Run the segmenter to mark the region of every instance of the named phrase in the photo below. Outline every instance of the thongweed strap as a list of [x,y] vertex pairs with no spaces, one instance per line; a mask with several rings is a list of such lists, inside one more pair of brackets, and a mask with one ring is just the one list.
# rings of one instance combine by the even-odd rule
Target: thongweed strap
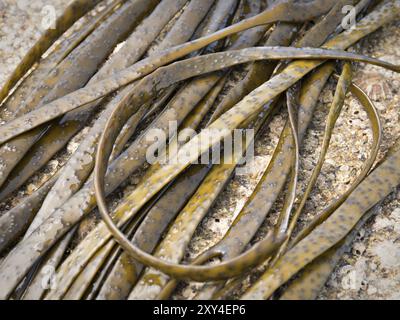
[[6,98],[10,91],[15,85],[40,58],[61,35],[80,18],[96,6],[102,0],[76,0],[68,6],[60,17],[56,20],[56,28],[52,28],[47,30],[27,53],[3,86],[0,91],[0,103]]

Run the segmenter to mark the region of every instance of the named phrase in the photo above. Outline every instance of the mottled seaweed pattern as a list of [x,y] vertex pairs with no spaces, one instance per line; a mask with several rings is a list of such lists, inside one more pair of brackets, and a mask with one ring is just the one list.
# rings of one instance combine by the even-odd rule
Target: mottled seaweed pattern
[[[352,82],[353,63],[367,63],[399,73],[398,65],[345,50],[385,24],[399,17],[400,0],[388,0],[378,3],[352,0],[330,1],[315,0],[304,3],[288,0],[271,2],[257,1],[116,0],[112,1],[74,1],[57,20],[56,27],[45,32],[1,89],[0,164],[0,199],[7,201],[77,135],[81,136],[81,145],[48,181],[44,181],[38,189],[0,216],[0,299],[168,299],[181,281],[206,282],[195,298],[226,298],[252,270],[263,264],[265,273],[241,295],[242,299],[266,299],[278,293],[282,299],[314,299],[360,228],[371,214],[371,209],[400,184],[400,152],[397,145],[375,166],[383,133],[379,113],[368,95]],[[225,164],[192,164],[204,153],[238,129],[255,129],[256,140],[281,108],[287,106],[288,116],[270,163],[260,171],[260,179],[222,239],[189,262],[184,256],[197,229],[225,189],[250,145],[248,140]],[[363,169],[347,190],[300,230],[298,221],[324,164],[334,129],[348,93],[354,94],[366,112],[372,132],[372,147]],[[298,180],[302,144],[319,98],[328,81],[337,81],[327,119],[321,151],[305,192],[299,195]],[[170,121],[176,121],[180,131],[189,128],[200,132],[188,141],[177,143],[172,140],[163,145],[184,158],[184,162],[146,164],[146,153],[151,145],[149,138],[155,128],[167,132]],[[276,202],[283,195],[283,206],[272,229],[259,241],[249,247]],[[339,27],[344,16],[341,9],[346,5],[356,5],[358,20],[354,28],[343,30]],[[50,265],[55,269],[55,288],[42,288],[42,274]],[[96,207],[101,218],[81,239],[77,238],[78,229],[93,220]],[[125,189],[132,175],[142,171],[140,179],[119,198],[115,190]],[[106,196],[115,199],[109,213]],[[75,28],[78,19],[86,19],[87,23]],[[237,84],[229,87],[230,80],[239,77]],[[341,74],[332,78],[335,69]]]

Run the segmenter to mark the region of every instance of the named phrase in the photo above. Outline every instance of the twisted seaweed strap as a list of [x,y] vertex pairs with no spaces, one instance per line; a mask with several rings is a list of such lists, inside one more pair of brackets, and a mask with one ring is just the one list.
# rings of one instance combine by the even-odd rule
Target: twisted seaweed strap
[[[325,156],[329,146],[334,127],[344,105],[345,99],[352,80],[352,72],[350,62],[345,62],[342,73],[337,85],[333,102],[328,115],[323,142],[320,155],[304,194],[300,204],[292,216],[290,211],[286,217],[286,227],[284,231],[287,236],[287,240],[285,244],[283,244],[274,260],[271,264],[273,264],[278,258],[287,248],[287,244],[296,225],[298,219],[316,181],[318,177],[325,159]],[[372,165],[376,157],[376,153],[373,153],[374,157],[369,163]],[[376,140],[378,148],[379,146],[380,138]],[[279,230],[280,226],[278,223],[277,229]],[[291,221],[289,221],[291,216]]]
[[[32,235],[17,246],[3,261],[0,267],[0,275],[2,283],[0,290],[0,297],[4,298],[8,296],[18,282],[25,275],[28,268],[41,253],[46,250],[70,228],[69,223],[74,223],[85,214],[85,210],[94,204],[89,204],[81,210],[77,209],[73,211],[66,212],[60,209],[55,212],[52,218],[47,221]],[[351,45],[389,21],[393,20],[399,12],[399,5],[398,1],[385,1],[385,5],[368,16],[360,22],[354,30],[349,30],[329,42],[330,48],[336,48],[343,49]],[[265,92],[262,96],[263,100],[267,97],[273,98],[276,91],[286,90],[289,84],[299,79],[321,63],[319,61],[309,62],[303,61],[300,65],[296,64],[295,75],[289,76],[291,71],[285,73],[284,84],[274,81],[263,86]],[[81,193],[82,199],[90,199],[91,202],[93,197],[89,193],[92,189],[91,185]],[[252,112],[260,107],[253,104],[245,103],[244,106]],[[33,244],[38,244],[41,251],[29,250]],[[78,98],[74,103],[83,103]],[[273,88],[269,86],[273,84],[277,87]],[[236,114],[240,119],[243,115]],[[237,117],[231,120],[238,121]],[[57,220],[65,217],[66,220]],[[217,120],[219,126],[222,122]],[[256,92],[260,95],[260,89]],[[223,119],[228,120],[227,115]],[[235,108],[236,113],[239,108]],[[240,111],[246,113],[244,109]]]
[[0,103],[6,98],[10,91],[26,73],[40,58],[61,35],[80,18],[95,7],[101,0],[76,0],[68,6],[60,17],[56,20],[56,28],[48,29],[28,52],[24,57],[10,77],[7,80],[0,91]]
[[[108,227],[121,245],[126,249],[137,259],[143,263],[154,267],[175,278],[188,278],[197,281],[204,281],[225,279],[238,275],[244,270],[248,268],[253,267],[263,261],[273,252],[283,239],[276,239],[273,235],[269,235],[266,239],[255,245],[251,250],[232,260],[213,267],[199,267],[178,265],[164,262],[142,251],[130,243],[114,224],[108,213],[104,199],[103,186],[106,167],[112,147],[112,142],[123,123],[121,123],[121,110],[116,109],[113,115],[109,120],[100,142],[96,159],[95,176],[95,191],[101,213]],[[245,98],[245,102],[242,102],[213,123],[209,128],[219,130],[216,140],[220,139],[229,132],[231,128],[223,123],[227,118],[234,113],[239,113],[236,122],[247,114],[240,108],[247,102]],[[166,169],[166,180],[171,179],[184,168],[187,164],[176,167],[172,166]],[[191,143],[196,143],[205,135],[207,138],[207,133],[203,133],[193,139]],[[262,90],[263,86],[256,90],[257,91]],[[190,148],[190,141],[186,148]],[[165,182],[161,181],[160,186]],[[321,63],[316,63],[317,67]],[[240,268],[234,268],[240,266]]]
[[[381,125],[379,115],[375,106],[361,89],[350,83],[349,85],[349,89],[359,101],[366,112],[372,128],[373,134],[373,146],[369,157],[361,173],[346,193],[343,195],[329,207],[332,208],[337,208],[357,186],[365,177],[370,170],[376,158],[379,148],[381,140]],[[201,264],[208,261],[215,256],[219,256],[223,257],[225,253],[224,252],[223,246],[217,244],[197,257],[193,264]],[[175,285],[174,281],[170,281],[158,298],[161,299],[166,299]],[[219,293],[219,296],[225,296],[231,292],[233,287],[237,284],[242,282],[243,278],[241,277],[234,282],[233,285],[225,288]],[[333,129],[335,122],[333,118],[327,126]],[[338,113],[333,111],[336,116],[331,116],[332,118],[337,117]],[[311,226],[307,226],[304,230],[310,230]],[[296,243],[302,239],[295,241]],[[241,232],[244,233],[245,229]],[[290,232],[291,228],[289,228]]]
[[[378,110],[366,93],[359,87],[353,83],[349,86],[349,90],[361,104],[366,112],[371,124],[373,139],[373,143],[370,155],[357,179],[353,182],[348,190],[335,201],[322,211],[315,216],[312,221],[307,224],[289,243],[289,248],[292,247],[312,232],[313,229],[327,219],[348,197],[354,190],[365,178],[370,172],[374,164],[378,154],[382,137],[382,126]],[[303,197],[308,196],[306,192]],[[336,74],[335,77],[339,78]]]
[[[142,94],[141,100],[148,100],[150,95],[155,94],[175,83],[200,75],[236,65],[259,60],[303,59],[310,60],[314,63],[318,59],[318,65],[322,64],[324,59],[334,59],[364,62],[383,67],[396,72],[400,72],[400,66],[376,59],[344,51],[326,49],[282,47],[254,47],[245,49],[210,54],[181,61],[160,68],[141,81],[147,81],[147,85],[155,88],[148,94]],[[0,127],[0,145],[17,136],[41,125],[81,106],[104,96],[137,78],[137,71],[135,65],[117,74],[115,78],[111,77],[75,91],[44,106],[18,118]],[[180,74],[174,74],[170,70],[179,70]],[[169,73],[169,77],[164,76]]]
[[[122,77],[123,83],[119,84],[115,87],[107,92],[97,92],[96,88],[91,87],[89,92],[95,95],[97,98],[84,102],[79,101],[77,106],[70,110],[102,97],[107,94],[153,71],[159,67],[185,56],[190,53],[202,48],[213,42],[217,41],[231,35],[254,27],[271,23],[278,21],[307,21],[317,17],[326,12],[332,7],[335,1],[331,0],[317,0],[311,1],[305,4],[293,3],[293,1],[286,0],[277,4],[271,8],[251,18],[246,19],[236,24],[209,35],[185,44],[173,48],[165,51],[161,54],[143,60],[136,68],[129,80]],[[30,126],[29,121],[25,121],[23,125]],[[70,103],[74,101],[70,99],[66,99]],[[26,132],[30,130],[26,130],[18,133]],[[81,96],[80,100],[85,98]],[[70,98],[67,94],[66,98]],[[49,119],[43,122],[51,120]]]
[[366,212],[391,193],[400,183],[400,148],[396,149],[389,154],[386,160],[382,163],[361,183],[357,187],[341,206],[326,220],[278,260],[277,264],[265,272],[257,282],[243,295],[242,299],[266,299],[278,288],[304,267],[310,263],[345,238],[348,233],[353,229],[362,218]]
[[[350,91],[361,104],[363,108],[366,112],[369,120],[373,136],[373,139],[370,154],[361,172],[352,184],[349,189],[336,200],[321,212],[293,239],[288,244],[284,243],[280,249],[280,254],[284,254],[287,246],[290,249],[311,232],[313,231],[316,226],[326,220],[347,198],[351,193],[365,178],[370,171],[374,163],[378,153],[382,136],[382,129],[379,115],[375,106],[365,93],[354,84],[350,83],[348,85]],[[327,121],[325,137],[326,142],[322,148],[320,158],[324,159],[323,155],[329,146],[328,140],[335,125],[335,119],[338,115],[340,101],[345,97],[339,97],[345,93],[337,92],[330,114]],[[220,291],[217,296],[219,298],[226,298],[242,281],[244,277],[240,277]],[[298,216],[301,212],[302,207],[299,207],[293,217],[287,234],[290,236]],[[205,252],[208,254],[215,252],[225,252],[218,245]],[[277,255],[269,265],[272,266],[279,259],[280,255]],[[342,85],[339,85],[339,91],[343,91]],[[314,172],[319,172],[318,164]],[[302,197],[307,197],[307,191]],[[313,185],[312,180],[309,184]],[[340,77],[335,75],[338,79]],[[344,79],[341,81],[348,81]]]
[[[135,258],[145,265],[149,265],[173,277],[183,279],[189,279],[197,281],[205,281],[227,279],[239,275],[242,271],[256,266],[262,262],[284,241],[285,237],[277,237],[271,234],[265,239],[255,245],[252,249],[233,259],[222,263],[216,266],[193,266],[174,264],[162,261],[143,251],[131,243],[123,234],[114,223],[108,213],[104,197],[104,178],[113,143],[123,123],[117,120],[121,118],[120,110],[117,108],[114,113],[110,118],[103,133],[96,158],[95,174],[94,183],[96,196],[101,215],[110,231],[122,247],[128,251]],[[219,139],[230,130],[227,126],[226,128],[221,128]],[[177,174],[173,171],[180,169],[171,167],[172,171],[167,178],[172,178]],[[196,143],[196,137],[191,141]],[[197,138],[201,139],[201,133]],[[218,119],[214,124],[219,123]],[[213,123],[210,127],[212,129]]]

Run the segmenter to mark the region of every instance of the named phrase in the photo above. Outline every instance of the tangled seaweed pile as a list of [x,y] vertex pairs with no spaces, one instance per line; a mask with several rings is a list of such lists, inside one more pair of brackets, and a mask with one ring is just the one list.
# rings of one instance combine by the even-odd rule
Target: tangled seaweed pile
[[[0,91],[0,118],[0,201],[6,201],[77,135],[83,135],[82,143],[63,166],[37,190],[0,216],[0,299],[169,299],[181,281],[206,282],[195,298],[207,299],[228,298],[252,270],[263,264],[265,271],[243,295],[242,299],[314,299],[323,286],[339,259],[369,215],[371,209],[400,184],[400,143],[395,144],[384,160],[375,165],[382,131],[378,112],[368,96],[352,82],[352,62],[370,63],[399,73],[400,66],[344,50],[400,15],[400,0],[341,0],[337,1],[169,0],[75,0],[57,20],[57,28],[48,30],[28,53]],[[182,262],[195,231],[227,184],[250,146],[249,140],[220,164],[195,164],[197,159],[231,135],[234,129],[250,128],[258,134],[267,126],[279,108],[287,108],[288,118],[273,156],[252,194],[222,240],[191,261]],[[372,131],[372,148],[362,171],[345,193],[316,215],[309,224],[300,228],[298,222],[322,168],[336,122],[342,110],[347,93],[354,95],[366,110]],[[305,192],[299,195],[297,186],[301,145],[320,95],[331,76],[338,81],[328,116],[319,158]],[[192,128],[200,132],[188,141],[170,140],[164,152],[175,152],[180,162],[146,164],[146,154],[153,142],[149,139],[154,128],[167,131],[171,121],[177,121],[180,132]],[[250,245],[274,204],[282,194],[284,201],[277,223],[261,241]],[[120,198],[109,212],[106,197],[115,200],[132,175],[143,170],[140,182]],[[347,30],[341,29],[345,5],[355,6],[358,24]],[[97,213],[102,218],[82,240],[76,237],[78,227]],[[232,88],[226,83],[234,76],[239,79]],[[49,267],[56,269],[54,277],[46,278]],[[78,27],[73,25],[81,18],[87,20]],[[238,65],[242,65],[239,75],[235,74]]]

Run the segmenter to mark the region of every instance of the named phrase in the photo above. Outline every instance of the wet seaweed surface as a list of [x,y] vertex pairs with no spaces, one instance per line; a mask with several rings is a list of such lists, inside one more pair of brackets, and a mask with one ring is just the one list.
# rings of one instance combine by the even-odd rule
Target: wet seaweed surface
[[[1,78],[0,104],[0,299],[237,299],[398,298],[399,235],[398,188],[400,184],[399,99],[397,91],[400,67],[399,34],[400,0],[367,1],[227,0],[76,0],[67,5],[56,1],[44,11],[45,1],[33,1],[29,4],[0,2],[4,22],[0,22],[5,45],[1,47],[0,56],[8,71]],[[9,40],[10,24],[16,14],[27,15],[28,28],[41,29],[37,42],[15,54],[9,46],[20,47],[19,37]],[[157,161],[150,161],[149,154],[154,152],[155,132],[169,137],[157,144]],[[354,25],[342,9],[346,6],[353,7]],[[236,144],[231,153],[223,142],[230,138]],[[239,129],[253,134],[251,138],[235,135]],[[217,150],[219,162],[204,158]],[[53,25],[46,30],[43,19],[53,19]]]

